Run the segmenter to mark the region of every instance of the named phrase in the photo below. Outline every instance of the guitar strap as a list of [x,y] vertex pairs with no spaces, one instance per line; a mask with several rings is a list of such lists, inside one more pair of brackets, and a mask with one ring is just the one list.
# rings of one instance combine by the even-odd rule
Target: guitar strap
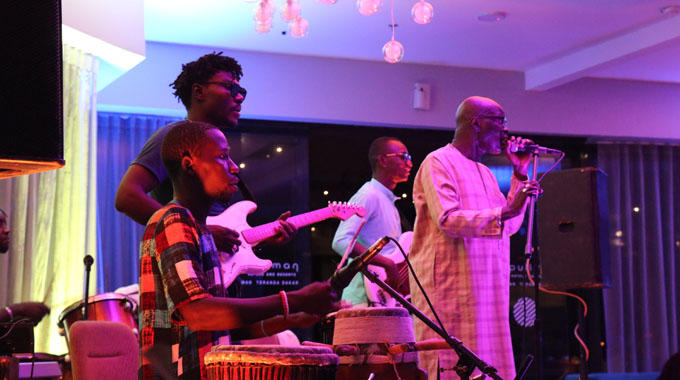
[[238,181],[237,185],[242,194],[244,199],[247,200],[257,203],[254,197],[241,177],[240,174],[236,174],[239,179],[239,183]]
[[[230,294],[231,294],[237,298],[243,298],[243,289],[241,285],[240,276],[233,282],[224,290]],[[241,177],[239,172],[235,175],[240,179],[237,185],[239,189],[243,196],[244,200],[248,200],[257,203],[254,197]]]
[[410,221],[402,212],[398,206],[397,208],[395,203],[395,207],[398,211],[400,219],[401,226],[402,228],[402,232],[409,231],[413,231],[413,225]]

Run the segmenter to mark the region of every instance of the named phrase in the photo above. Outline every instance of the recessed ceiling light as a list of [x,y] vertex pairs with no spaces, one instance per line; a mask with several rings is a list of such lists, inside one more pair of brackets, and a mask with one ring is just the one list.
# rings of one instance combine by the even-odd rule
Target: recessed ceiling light
[[503,11],[492,11],[490,12],[486,12],[479,15],[478,18],[479,21],[492,22],[500,21],[506,18],[507,14],[507,12]]
[[670,5],[659,8],[659,12],[663,14],[672,15],[674,15],[680,13],[680,6],[676,5]]

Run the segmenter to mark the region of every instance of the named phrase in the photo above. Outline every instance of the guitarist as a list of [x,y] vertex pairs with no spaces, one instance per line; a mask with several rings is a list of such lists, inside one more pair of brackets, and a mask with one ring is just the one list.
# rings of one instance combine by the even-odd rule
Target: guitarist
[[[174,89],[174,95],[183,103],[187,110],[187,120],[205,122],[227,129],[235,127],[238,123],[242,103],[246,96],[246,90],[240,86],[239,81],[243,73],[240,64],[233,58],[224,56],[220,53],[207,54],[192,62],[182,65],[182,71],[171,85]],[[161,161],[161,145],[164,137],[177,123],[172,123],[157,130],[148,140],[142,150],[129,167],[119,185],[115,200],[115,208],[140,224],[145,225],[153,213],[172,199],[173,190],[168,174]],[[219,226],[208,226],[219,251],[229,253],[234,251],[234,246],[240,245],[238,232]],[[295,236],[297,229],[293,224],[285,221],[291,213],[287,212],[280,216],[279,234],[264,242],[271,244],[281,244],[289,242]],[[217,202],[211,210],[210,215],[217,215],[228,206]],[[243,191],[244,187],[240,183],[239,187]],[[245,198],[249,195],[244,192]]]
[[[374,140],[370,145],[368,157],[372,172],[372,179],[367,182],[351,197],[350,202],[363,206],[366,210],[365,224],[360,230],[355,244],[349,255],[350,260],[363,252],[376,241],[386,235],[397,239],[401,233],[400,215],[394,203],[398,198],[393,192],[397,184],[408,180],[413,163],[406,147],[400,140],[392,137],[381,137]],[[356,216],[352,216],[345,221],[341,222],[335,234],[332,245],[333,249],[342,256],[345,252],[356,232],[360,227],[362,219]],[[342,293],[342,299],[351,302],[354,307],[377,306],[369,304],[364,285],[363,276],[359,273]],[[394,288],[398,287],[399,276],[396,264],[390,259],[382,255],[377,255],[370,264],[384,268],[387,276],[387,283]],[[382,252],[386,252],[391,249],[397,249],[394,243],[389,243]]]
[[[174,90],[174,94],[187,110],[187,120],[206,122],[223,129],[233,128],[237,125],[240,115],[241,105],[246,96],[246,90],[238,84],[243,74],[241,65],[233,58],[224,55],[220,52],[207,54],[194,61],[182,65],[182,70],[171,86]],[[168,173],[163,164],[161,157],[161,148],[164,138],[173,127],[187,121],[180,121],[160,128],[149,138],[139,154],[128,168],[118,188],[115,201],[115,208],[140,224],[146,225],[151,216],[173,198],[173,189]],[[317,320],[306,313],[294,314],[285,320],[274,318],[253,325],[252,331],[238,336],[232,333],[232,338],[245,339],[257,338],[263,336],[263,329],[268,336],[293,327],[309,327]],[[241,244],[238,232],[221,226],[212,225],[207,226],[219,251],[229,253],[234,252],[234,248]],[[289,211],[279,217],[280,224],[278,234],[262,242],[262,244],[283,244],[291,241],[297,231],[297,227],[286,220],[290,215]],[[227,204],[223,202],[215,202],[211,208],[209,215],[217,215],[225,209]],[[239,180],[239,189],[248,197],[241,182]]]

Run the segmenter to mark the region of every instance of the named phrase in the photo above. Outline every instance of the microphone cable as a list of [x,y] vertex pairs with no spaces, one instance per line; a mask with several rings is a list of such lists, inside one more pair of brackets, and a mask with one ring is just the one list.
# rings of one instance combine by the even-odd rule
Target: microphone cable
[[[575,294],[567,292],[549,290],[540,285],[539,286],[540,290],[546,293],[553,294],[562,295],[574,298],[580,302],[584,308],[583,313],[584,320],[587,316],[588,308],[587,304],[584,299]],[[584,349],[586,362],[589,360],[589,351],[585,343],[579,335],[578,330],[580,326],[580,322],[577,322],[573,332],[574,335],[583,349]],[[530,282],[535,287],[535,283],[531,275],[531,269],[529,268],[530,260],[531,259],[527,259],[525,266],[527,275]]]
[[430,300],[427,294],[421,284],[409,260],[407,255],[397,240],[393,238],[388,236],[389,239],[394,242],[399,249],[402,254],[411,274],[413,277],[420,291],[423,295],[439,326],[446,335],[450,336],[446,330],[444,325],[439,317]]

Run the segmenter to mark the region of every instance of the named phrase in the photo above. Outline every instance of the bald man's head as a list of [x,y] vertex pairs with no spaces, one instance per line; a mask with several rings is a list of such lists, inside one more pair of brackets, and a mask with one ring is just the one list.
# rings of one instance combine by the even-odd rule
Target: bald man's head
[[478,115],[497,114],[501,111],[502,113],[502,107],[495,101],[489,98],[477,96],[471,96],[463,101],[459,106],[456,113],[456,128],[466,127],[473,118]]

